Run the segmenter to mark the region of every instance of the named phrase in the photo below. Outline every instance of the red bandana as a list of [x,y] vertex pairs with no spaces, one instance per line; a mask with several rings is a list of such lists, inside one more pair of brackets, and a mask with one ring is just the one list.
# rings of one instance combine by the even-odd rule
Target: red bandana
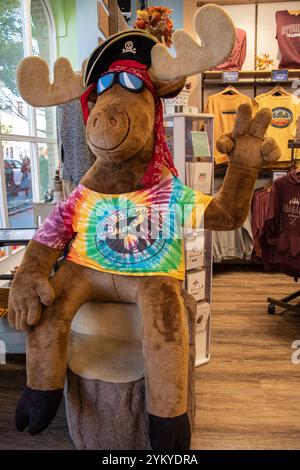
[[[143,187],[150,187],[160,182],[162,175],[163,167],[166,166],[174,176],[178,177],[178,172],[174,165],[172,157],[167,145],[163,122],[163,107],[161,99],[156,95],[155,88],[146,69],[146,66],[134,61],[117,61],[111,64],[107,73],[112,72],[123,72],[123,71],[134,74],[143,80],[146,86],[154,96],[156,105],[155,110],[155,125],[154,129],[155,135],[155,143],[152,158],[142,179]],[[81,97],[81,102],[84,120],[86,124],[89,114],[88,101],[88,97],[92,90],[96,88],[96,84],[92,84],[84,93]]]

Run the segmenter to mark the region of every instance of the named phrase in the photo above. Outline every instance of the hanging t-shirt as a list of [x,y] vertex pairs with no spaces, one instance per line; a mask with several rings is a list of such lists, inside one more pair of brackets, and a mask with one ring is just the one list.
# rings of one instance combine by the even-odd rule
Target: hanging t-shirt
[[62,179],[73,183],[77,185],[85,174],[91,167],[95,161],[95,157],[92,153],[87,144],[86,137],[86,131],[83,119],[81,104],[79,99],[63,104],[56,107],[57,130],[58,146],[62,171]]
[[182,230],[182,225],[189,227],[199,227],[205,211],[213,197],[196,191],[186,186],[176,177],[170,175],[158,184],[150,188],[123,194],[102,194],[91,190],[80,183],[66,200],[59,202],[34,236],[34,240],[61,251],[73,237],[73,241],[66,257],[70,261],[96,270],[125,275],[165,275],[183,280],[185,271]]
[[222,134],[231,132],[235,122],[237,110],[240,105],[244,103],[252,104],[251,99],[247,96],[241,93],[235,93],[231,95],[227,94],[222,94],[222,92],[209,96],[206,107],[204,112],[216,115],[215,116],[214,131],[215,146],[214,155],[216,165],[217,164],[223,163],[228,161],[228,156],[219,152],[216,147],[216,141]]
[[300,68],[300,9],[298,14],[291,14],[286,10],[281,11],[276,11],[276,37],[278,44],[281,56],[281,60],[278,68],[296,69]]
[[[280,160],[284,161],[291,159],[291,151],[288,147],[288,139],[295,139],[297,116],[300,115],[300,99],[294,95],[284,95],[278,96],[266,93],[256,97],[254,101],[254,110],[255,114],[259,110],[264,107],[271,109],[272,113],[272,120],[266,135],[274,138],[279,146],[281,151],[281,156]],[[295,150],[295,158],[300,158],[300,154],[299,150]]]
[[235,230],[221,231],[213,231],[213,261],[219,263],[223,261],[223,260],[244,259],[250,260],[252,256],[254,241],[251,226],[251,213],[249,212],[243,226]]
[[236,28],[236,41],[233,49],[230,56],[224,63],[217,66],[211,70],[241,70],[245,60],[246,55],[247,41],[247,36],[245,31],[239,28]]
[[262,260],[267,270],[278,271],[296,278],[300,278],[300,178],[300,174],[293,170],[285,176],[279,178],[273,183],[272,188],[266,221],[262,231],[260,240],[262,255]]

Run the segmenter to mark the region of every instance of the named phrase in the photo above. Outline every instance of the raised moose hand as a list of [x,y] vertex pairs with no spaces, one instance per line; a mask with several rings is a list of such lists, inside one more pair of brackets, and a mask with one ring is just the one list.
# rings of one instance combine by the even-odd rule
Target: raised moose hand
[[10,289],[8,311],[8,320],[11,326],[19,330],[26,330],[29,326],[33,326],[38,323],[40,318],[42,305],[51,305],[55,298],[55,293],[49,281],[49,277],[53,266],[59,255],[59,251],[53,249],[32,240],[27,248],[21,264],[16,273]]
[[276,162],[280,157],[280,150],[276,142],[273,138],[265,138],[266,131],[271,121],[271,111],[266,108],[259,111],[252,120],[252,107],[248,104],[242,104],[238,109],[235,125],[231,133],[221,136],[217,143],[217,147],[220,152],[228,155],[229,159],[228,168],[221,188],[208,207],[205,213],[204,222],[205,228],[212,230],[233,230],[242,226],[248,214],[254,186],[260,169],[268,162]]
[[246,165],[250,167],[261,168],[267,162],[276,162],[280,157],[280,150],[275,140],[270,137],[264,138],[272,117],[271,112],[268,108],[262,108],[252,120],[252,107],[248,104],[242,104],[238,109],[236,122],[232,132],[229,134],[225,134],[220,137],[217,142],[217,147],[220,152],[228,155],[231,162],[238,164]]

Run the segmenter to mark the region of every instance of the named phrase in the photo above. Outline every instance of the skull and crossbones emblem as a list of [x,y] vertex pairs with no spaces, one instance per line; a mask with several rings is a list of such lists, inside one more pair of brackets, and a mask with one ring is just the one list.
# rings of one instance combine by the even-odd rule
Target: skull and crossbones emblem
[[124,47],[122,51],[122,53],[131,53],[136,54],[136,48],[133,47],[134,45],[132,41],[127,41],[124,45]]

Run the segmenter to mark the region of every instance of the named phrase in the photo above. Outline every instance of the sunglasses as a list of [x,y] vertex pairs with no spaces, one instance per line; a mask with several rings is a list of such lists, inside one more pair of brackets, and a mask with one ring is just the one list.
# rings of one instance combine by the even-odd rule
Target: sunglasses
[[99,78],[97,85],[97,91],[99,95],[110,89],[113,85],[117,83],[125,89],[131,92],[136,93],[142,92],[145,86],[143,80],[135,75],[127,72],[111,72],[113,73],[108,73]]

